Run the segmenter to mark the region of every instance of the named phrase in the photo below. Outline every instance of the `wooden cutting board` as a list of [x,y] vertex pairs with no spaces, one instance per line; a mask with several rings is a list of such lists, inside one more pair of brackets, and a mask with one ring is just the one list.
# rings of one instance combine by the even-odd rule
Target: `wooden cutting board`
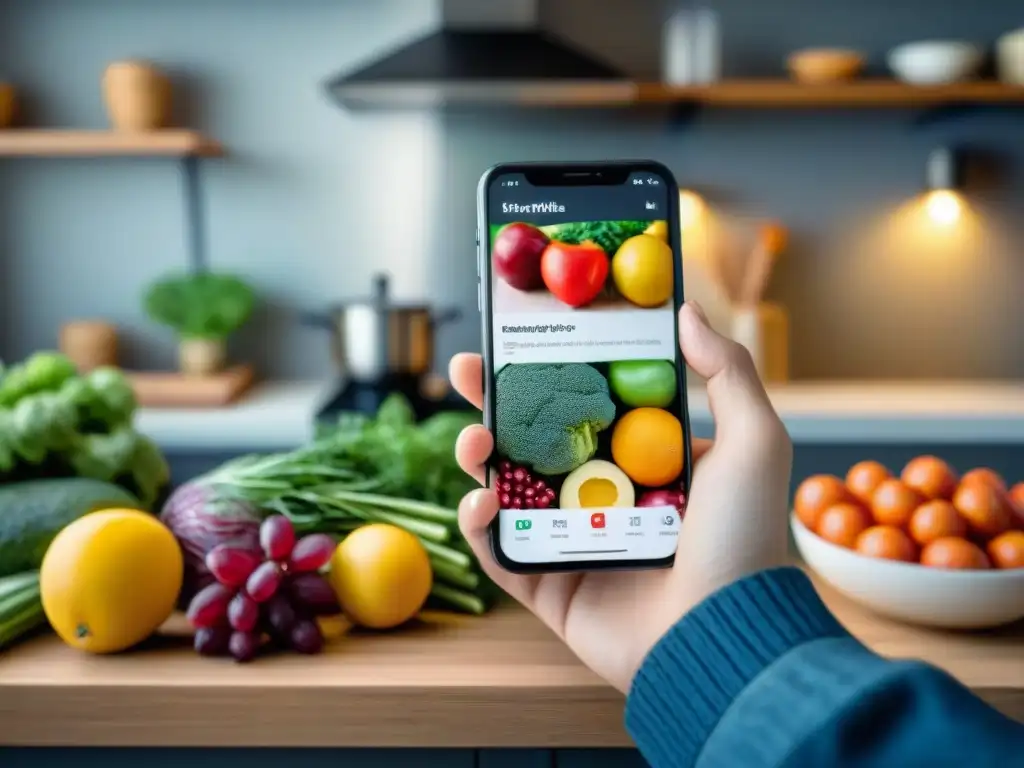
[[254,380],[254,371],[251,365],[237,365],[220,373],[206,376],[192,376],[174,372],[126,372],[135,392],[139,405],[143,407],[190,408],[210,408],[227,406],[234,402],[249,389]]

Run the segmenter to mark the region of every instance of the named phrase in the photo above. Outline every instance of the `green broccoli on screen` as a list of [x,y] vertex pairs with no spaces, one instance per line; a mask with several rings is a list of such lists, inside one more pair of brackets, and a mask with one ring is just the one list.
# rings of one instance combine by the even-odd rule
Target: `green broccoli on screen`
[[610,396],[608,383],[602,374],[590,365],[578,364],[511,364],[502,368],[497,377],[496,396],[496,438],[498,453],[516,463],[526,465],[543,474],[558,475],[570,472],[592,458],[597,450],[597,435],[613,422],[615,415],[615,406]]

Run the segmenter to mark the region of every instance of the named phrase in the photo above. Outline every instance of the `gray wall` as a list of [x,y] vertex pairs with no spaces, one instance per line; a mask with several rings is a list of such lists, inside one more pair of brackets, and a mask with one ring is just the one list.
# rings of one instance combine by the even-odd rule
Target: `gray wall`
[[[919,127],[910,113],[707,113],[686,129],[657,114],[559,114],[350,115],[335,109],[319,91],[318,81],[435,22],[435,5],[427,0],[208,0],[38,0],[32,3],[0,2],[0,72],[30,93],[33,116],[46,124],[104,126],[97,86],[105,61],[132,55],[146,56],[172,69],[189,87],[184,117],[228,143],[234,155],[207,167],[210,260],[220,268],[244,271],[268,297],[268,306],[237,345],[273,376],[319,376],[329,372],[325,339],[296,325],[293,312],[361,292],[378,266],[393,271],[402,296],[462,304],[471,316],[442,337],[438,357],[478,345],[472,246],[475,178],[492,162],[515,159],[651,156],[670,164],[683,184],[713,191],[713,198],[746,213],[781,217],[795,237],[772,289],[793,314],[793,374],[802,378],[1018,377],[1024,374],[1024,346],[1017,342],[1024,312],[1017,298],[1024,274],[1018,243],[1022,237],[1024,112],[985,111]],[[141,318],[137,301],[146,281],[185,262],[179,179],[175,165],[161,161],[5,161],[0,172],[0,352],[14,357],[52,343],[65,318],[109,315],[129,329],[130,364],[172,365],[173,339]],[[721,0],[727,75],[776,74],[786,51],[808,44],[857,45],[879,56],[905,38],[961,35],[986,42],[1021,22],[1014,0],[969,4],[923,0],[843,2]],[[980,223],[969,243],[924,246],[885,234],[887,214],[920,190],[926,153],[946,141],[967,142],[997,156],[998,183],[974,186],[971,196]],[[542,5],[546,22],[639,76],[657,73],[659,4],[606,0],[602,18],[583,0],[552,0]]]

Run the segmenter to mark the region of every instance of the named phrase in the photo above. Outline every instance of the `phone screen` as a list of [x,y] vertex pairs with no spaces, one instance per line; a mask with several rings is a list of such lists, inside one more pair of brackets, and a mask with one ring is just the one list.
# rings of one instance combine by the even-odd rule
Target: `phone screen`
[[682,300],[678,226],[671,202],[679,197],[674,181],[648,169],[624,172],[620,183],[535,185],[527,172],[494,173],[486,183],[482,212],[486,219],[481,280],[489,382],[489,422],[495,436],[495,452],[490,472],[500,498],[496,554],[513,565],[582,567],[672,560],[689,483],[689,442],[684,367],[678,347],[677,309]]

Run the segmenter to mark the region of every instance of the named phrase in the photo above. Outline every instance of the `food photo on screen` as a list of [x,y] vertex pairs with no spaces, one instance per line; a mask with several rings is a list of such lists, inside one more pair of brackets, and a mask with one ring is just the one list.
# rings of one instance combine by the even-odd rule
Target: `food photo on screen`
[[492,301],[495,312],[565,312],[595,310],[610,311],[660,308],[671,303],[673,296],[673,253],[668,241],[668,226],[666,220],[603,220],[571,222],[539,226],[526,222],[491,225]]
[[682,515],[685,500],[683,494],[684,449],[683,425],[679,418],[679,390],[676,368],[671,360],[616,360],[602,363],[509,363],[496,372],[496,415],[497,488],[501,509],[564,509],[673,507]]

